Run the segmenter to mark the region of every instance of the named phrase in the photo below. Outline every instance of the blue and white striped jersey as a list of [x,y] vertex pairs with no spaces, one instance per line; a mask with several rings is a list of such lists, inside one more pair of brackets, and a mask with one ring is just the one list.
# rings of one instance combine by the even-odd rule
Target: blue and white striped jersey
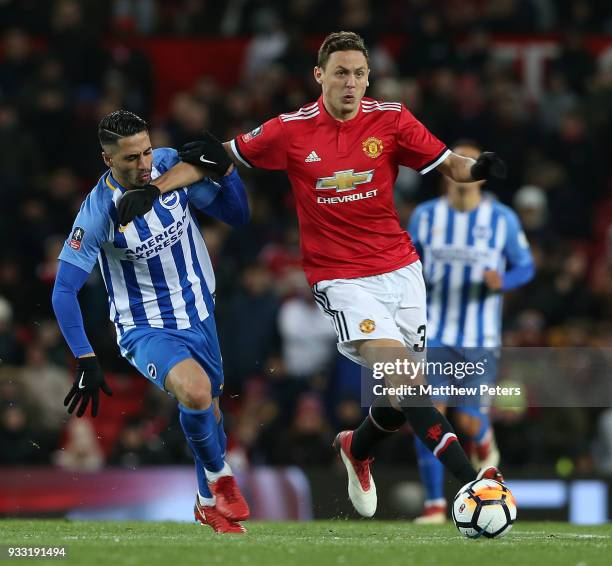
[[517,216],[511,209],[495,200],[491,196],[484,194],[478,207],[471,211],[461,212],[452,208],[445,196],[425,202],[416,208],[410,220],[409,232],[422,259],[427,290],[428,320],[428,344],[433,345],[441,344],[454,347],[498,347],[501,342],[501,323],[502,293],[489,291],[483,280],[483,271],[490,269],[505,273],[507,267],[533,266],[528,243]]
[[[115,323],[119,337],[132,328],[140,326],[177,329],[188,328],[207,318],[214,308],[215,279],[209,255],[196,220],[191,215],[190,204],[202,209],[212,202],[219,192],[221,186],[207,178],[194,185],[162,195],[149,212],[125,226],[118,226],[116,205],[125,191],[107,170],[84,201],[74,223],[71,235],[66,241],[58,258],[90,272],[98,260],[109,297],[110,318]],[[160,148],[153,151],[152,179],[155,179],[179,161],[176,150],[168,148]]]

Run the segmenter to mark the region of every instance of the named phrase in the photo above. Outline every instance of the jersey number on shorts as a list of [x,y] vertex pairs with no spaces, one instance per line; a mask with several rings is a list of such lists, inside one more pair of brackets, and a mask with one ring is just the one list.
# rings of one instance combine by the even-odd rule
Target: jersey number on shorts
[[416,352],[420,352],[424,351],[426,342],[426,325],[421,325],[417,330],[417,332],[419,336],[420,341],[418,344],[414,344],[412,349]]

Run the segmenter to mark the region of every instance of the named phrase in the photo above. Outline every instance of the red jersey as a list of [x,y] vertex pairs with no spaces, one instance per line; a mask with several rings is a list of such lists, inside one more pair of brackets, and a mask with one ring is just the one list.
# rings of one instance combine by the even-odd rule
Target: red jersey
[[238,160],[247,166],[276,170],[286,170],[294,192],[300,229],[304,271],[311,286],[321,280],[370,276],[392,271],[410,264],[419,259],[408,233],[400,225],[393,198],[393,189],[400,165],[410,167],[424,174],[436,167],[446,158],[450,150],[434,136],[401,103],[381,102],[364,98],[355,117],[345,122],[335,120],[324,107],[320,97],[317,102],[306,105],[299,110],[273,118],[249,133],[240,135],[231,141],[231,147]]

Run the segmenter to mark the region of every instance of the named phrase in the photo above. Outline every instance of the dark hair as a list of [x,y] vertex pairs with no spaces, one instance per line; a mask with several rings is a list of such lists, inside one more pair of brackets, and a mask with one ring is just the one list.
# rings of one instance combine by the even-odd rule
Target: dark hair
[[113,145],[117,143],[119,139],[131,136],[144,131],[148,131],[148,126],[147,122],[134,113],[122,109],[110,113],[103,117],[98,126],[98,136],[100,143],[103,147],[107,145]]
[[362,37],[354,32],[341,31],[329,34],[324,40],[318,51],[318,56],[317,65],[323,69],[326,65],[330,56],[333,52],[340,51],[354,50],[359,51],[364,55],[369,67],[369,54]]

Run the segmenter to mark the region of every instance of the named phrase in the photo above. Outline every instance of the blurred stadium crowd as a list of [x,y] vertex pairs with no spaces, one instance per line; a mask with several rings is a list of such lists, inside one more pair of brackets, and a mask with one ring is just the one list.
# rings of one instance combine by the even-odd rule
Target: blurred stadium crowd
[[[304,31],[316,40],[329,31],[346,28],[363,34],[370,46],[373,71],[369,96],[401,101],[447,144],[466,136],[499,153],[509,163],[509,179],[485,187],[518,211],[530,241],[537,266],[535,281],[506,297],[504,344],[518,346],[611,346],[612,338],[612,60],[598,63],[583,43],[585,34],[612,34],[612,5],[604,0],[487,0],[393,1],[344,0],[332,3],[319,0],[254,1],[154,0],[99,2],[92,0],[0,1],[0,192],[2,200],[0,267],[0,465],[45,464],[92,470],[106,464],[130,466],[191,461],[176,424],[175,403],[146,382],[118,354],[101,277],[95,271],[80,296],[88,333],[115,394],[104,400],[97,420],[67,419],[62,401],[72,382],[73,361],[54,321],[50,301],[58,254],[82,200],[104,169],[95,133],[100,116],[123,106],[150,120],[152,145],[178,147],[208,128],[223,140],[250,130],[275,114],[292,110],[319,96],[311,72],[316,57]],[[227,375],[223,403],[233,456],[247,463],[331,465],[333,432],[360,422],[359,369],[336,354],[333,330],[319,313],[301,271],[297,225],[289,186],[284,173],[242,171],[251,201],[252,222],[237,231],[203,217],[203,232],[217,273],[217,319]],[[513,469],[535,466],[551,469],[560,458],[570,458],[578,472],[612,471],[611,414],[601,409],[559,408],[496,413],[495,426],[505,465]],[[223,88],[210,77],[194,77],[192,89],[175,93],[170,106],[161,113],[154,107],[157,78],[145,53],[130,45],[131,36],[249,36],[244,63],[232,88]],[[547,69],[544,90],[538,100],[528,96],[515,67],[493,57],[492,34],[559,31],[560,54]],[[439,194],[444,185],[438,173],[423,178],[405,169],[397,180],[397,206],[404,224],[416,203]],[[384,446],[385,462],[413,461],[409,431]],[[397,51],[386,49],[386,35],[399,39]],[[220,54],[194,53],[193,57],[216,57]]]

